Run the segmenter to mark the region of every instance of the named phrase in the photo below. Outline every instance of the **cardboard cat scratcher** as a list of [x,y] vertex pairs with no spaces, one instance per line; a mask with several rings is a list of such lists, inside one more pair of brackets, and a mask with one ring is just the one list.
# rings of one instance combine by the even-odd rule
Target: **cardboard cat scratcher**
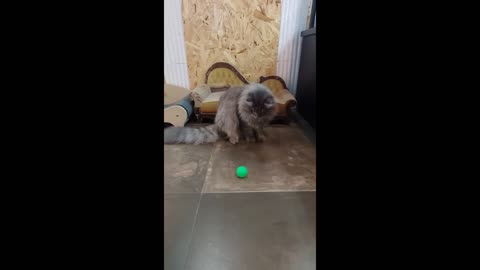
[[172,126],[180,127],[185,125],[193,111],[192,105],[189,97],[190,91],[185,88],[173,85],[167,84],[164,81],[164,123],[168,123],[174,125]]

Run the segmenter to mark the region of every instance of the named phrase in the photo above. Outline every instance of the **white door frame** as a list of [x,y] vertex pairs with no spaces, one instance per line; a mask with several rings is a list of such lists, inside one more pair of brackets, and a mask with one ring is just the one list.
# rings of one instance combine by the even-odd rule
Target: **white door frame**
[[282,0],[279,43],[278,50],[277,75],[284,79],[291,93],[295,96],[297,83],[301,48],[301,32],[307,29],[307,23],[309,0]]
[[184,38],[182,11],[182,0],[165,0],[164,3],[164,71],[165,81],[169,84],[184,87],[190,90],[187,61]]

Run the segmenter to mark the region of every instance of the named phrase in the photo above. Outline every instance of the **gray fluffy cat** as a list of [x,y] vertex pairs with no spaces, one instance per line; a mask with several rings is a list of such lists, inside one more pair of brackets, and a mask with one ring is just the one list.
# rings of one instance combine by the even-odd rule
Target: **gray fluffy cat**
[[214,124],[209,126],[200,128],[178,127],[172,127],[164,130],[164,144],[197,144],[212,143],[216,141],[221,137],[226,137],[233,144],[239,143],[240,138],[244,138],[247,142],[260,141],[264,141],[266,137],[263,129],[272,120],[275,115],[275,102],[272,93],[268,88],[261,84],[251,84],[244,86],[233,87],[229,89],[221,96]]

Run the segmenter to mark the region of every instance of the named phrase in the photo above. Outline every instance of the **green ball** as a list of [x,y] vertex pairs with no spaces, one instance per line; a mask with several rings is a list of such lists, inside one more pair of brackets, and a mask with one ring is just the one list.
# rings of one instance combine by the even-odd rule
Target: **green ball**
[[241,178],[245,178],[247,176],[248,172],[247,168],[244,166],[239,166],[236,171],[236,173],[237,177]]

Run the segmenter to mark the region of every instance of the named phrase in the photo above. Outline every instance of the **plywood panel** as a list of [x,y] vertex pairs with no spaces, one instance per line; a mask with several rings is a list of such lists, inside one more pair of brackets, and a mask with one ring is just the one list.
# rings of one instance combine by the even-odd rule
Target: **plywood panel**
[[237,68],[248,81],[257,81],[260,76],[275,75],[276,71],[279,35],[281,11],[281,4],[279,0],[183,0],[182,12],[189,77],[191,88],[203,83],[207,69],[215,62],[228,62]]

